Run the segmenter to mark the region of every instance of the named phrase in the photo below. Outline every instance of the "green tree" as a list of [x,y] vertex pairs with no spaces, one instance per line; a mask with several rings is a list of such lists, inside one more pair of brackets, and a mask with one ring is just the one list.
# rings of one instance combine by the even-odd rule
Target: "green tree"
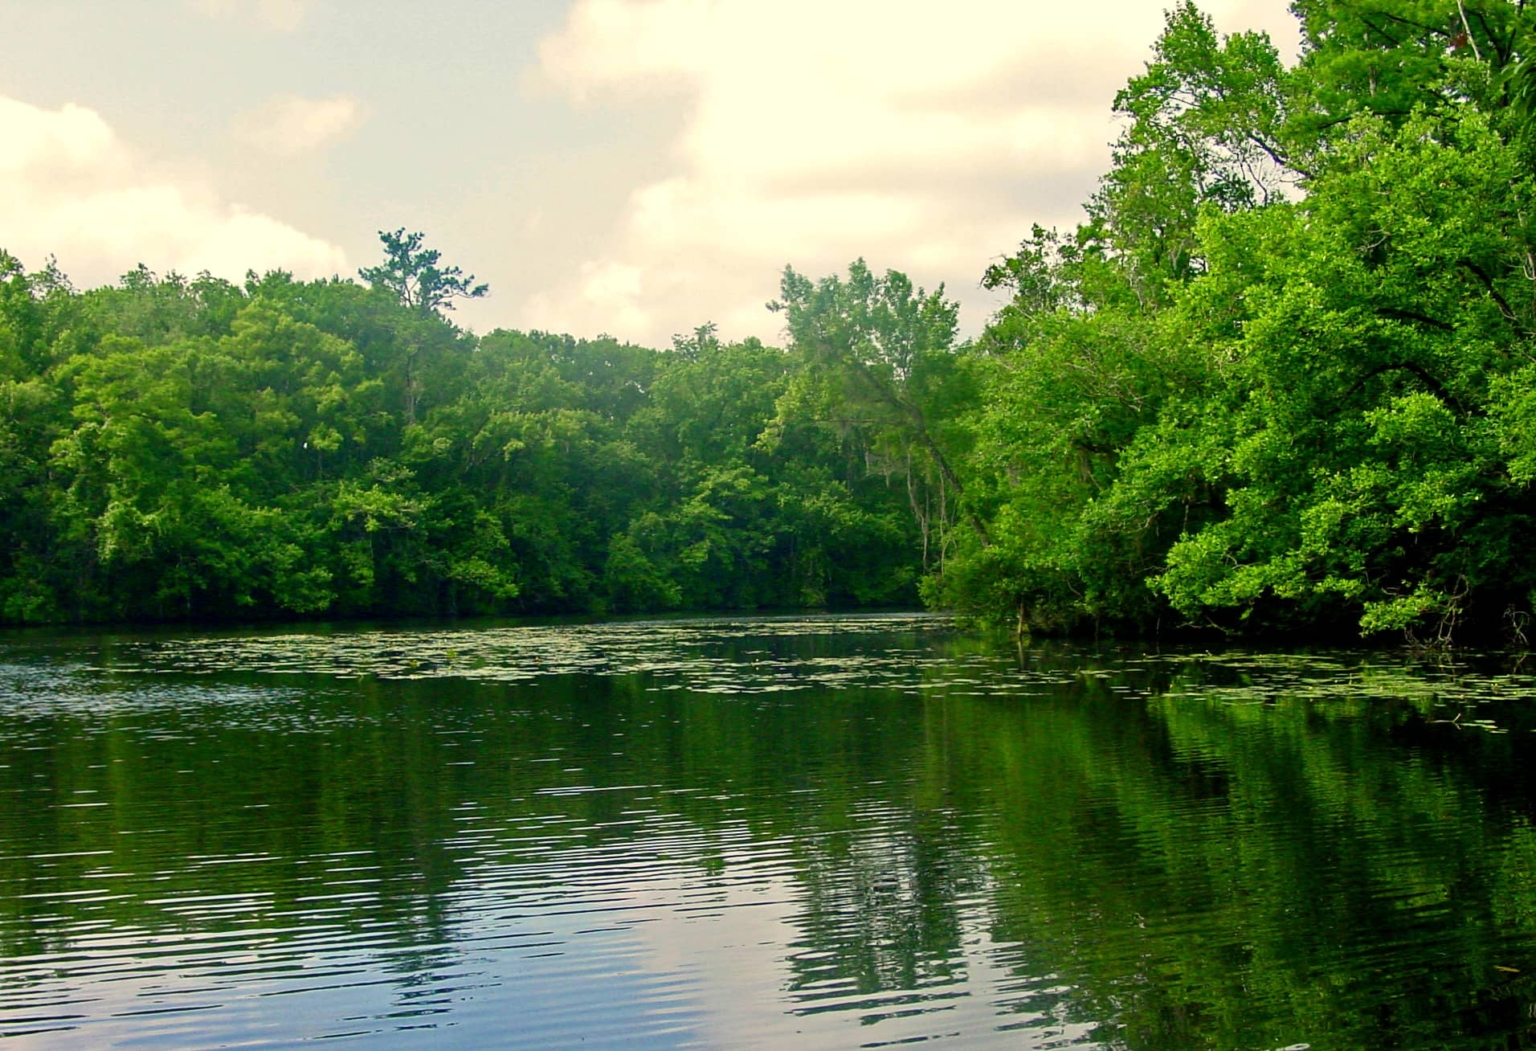
[[949,547],[953,523],[963,516],[984,544],[987,536],[986,524],[966,506],[964,486],[945,447],[963,440],[963,432],[952,426],[964,386],[955,347],[958,305],[944,298],[942,287],[929,295],[896,270],[877,277],[861,259],[850,265],[846,281],[835,274],[814,282],[786,267],[779,296],[768,308],[784,315],[792,350],[800,357],[800,367],[779,404],[780,421],[813,420],[833,430],[867,471],[901,472],[908,489],[912,510],[922,532],[925,563],[931,551],[941,563]]
[[424,236],[421,232],[408,233],[402,227],[395,232],[378,231],[385,250],[385,261],[375,266],[361,269],[358,275],[372,286],[390,292],[405,308],[424,314],[435,315],[452,308],[454,299],[475,299],[484,297],[490,291],[487,284],[474,284],[474,275],[465,276],[459,266],[440,267],[441,252],[424,247]]
[[1262,36],[1218,38],[1191,5],[1173,11],[1151,62],[1115,103],[1131,120],[1085,226],[1069,239],[1039,230],[986,278],[1015,294],[979,342],[985,405],[972,419],[978,441],[966,468],[997,543],[963,553],[933,593],[1038,627],[1197,625],[1237,630],[1405,629],[1438,640],[1466,630],[1491,632],[1530,615],[1536,582],[1525,558],[1532,518],[1525,389],[1533,326],[1531,161],[1528,123],[1517,119],[1520,62],[1531,28],[1522,4],[1382,3],[1297,3],[1309,46],[1299,67],[1285,71]]

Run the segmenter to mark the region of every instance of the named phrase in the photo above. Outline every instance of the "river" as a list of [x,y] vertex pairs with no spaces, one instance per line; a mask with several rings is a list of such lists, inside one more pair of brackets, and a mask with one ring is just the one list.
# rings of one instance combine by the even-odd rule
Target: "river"
[[845,1048],[868,1047],[1215,1049],[1505,1048],[1536,1045],[1536,677],[1508,659],[1416,656],[1394,651],[1214,651],[982,641],[938,617],[885,615],[240,632],[14,633],[0,637],[0,1047],[288,1047],[328,1037],[372,1048]]

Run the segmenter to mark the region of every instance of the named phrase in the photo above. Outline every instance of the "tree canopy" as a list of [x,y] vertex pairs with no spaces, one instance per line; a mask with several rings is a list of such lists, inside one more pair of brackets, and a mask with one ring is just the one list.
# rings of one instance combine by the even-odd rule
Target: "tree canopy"
[[1536,274],[1532,218],[1536,148],[1525,95],[1536,14],[1517,2],[1303,0],[1294,5],[1306,35],[1302,61],[1288,70],[1262,34],[1218,35],[1192,3],[1173,9],[1149,66],[1115,100],[1126,127],[1084,225],[1070,234],[1038,230],[986,280],[1015,294],[976,344],[983,385],[969,487],[996,543],[973,542],[937,589],[945,600],[1029,626],[1150,632],[1181,626],[1240,631],[1406,631],[1427,642],[1475,633],[1521,635],[1535,600],[1531,423]]
[[299,282],[279,271],[233,283],[132,270],[117,286],[77,292],[52,268],[30,274],[11,256],[0,257],[0,522],[0,620],[16,623],[98,620],[589,612],[914,603],[922,547],[906,492],[849,455],[848,445],[813,419],[785,415],[780,404],[805,366],[797,356],[755,342],[722,343],[707,324],[669,351],[535,332],[464,333],[444,317],[450,299],[485,293],[414,234],[384,234],[385,262],[361,272],[372,288],[343,280]]
[[380,234],[385,258],[352,280],[300,282],[281,272],[232,283],[133,270],[115,287],[78,291],[52,266],[33,272],[0,254],[0,616],[10,622],[119,618],[649,610],[929,602],[1033,631],[1406,633],[1424,642],[1494,636],[1524,643],[1536,598],[1536,302],[1536,9],[1514,0],[1295,0],[1305,47],[1289,66],[1263,33],[1220,34],[1193,2],[1174,6],[1145,66],[1112,101],[1122,129],[1082,223],[1068,231],[1035,228],[981,280],[1011,297],[975,339],[960,340],[955,303],[857,260],[845,274],[812,278],[786,267],[774,309],[784,321],[785,347],[726,342],[706,323],[663,350],[536,332],[467,333],[447,319],[454,302],[488,291],[405,228]]

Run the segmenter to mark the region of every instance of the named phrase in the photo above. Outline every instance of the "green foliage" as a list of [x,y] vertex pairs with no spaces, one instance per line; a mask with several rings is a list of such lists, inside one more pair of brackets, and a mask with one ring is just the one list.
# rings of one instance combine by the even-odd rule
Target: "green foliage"
[[624,611],[931,602],[1030,631],[1404,632],[1425,643],[1520,632],[1536,609],[1536,124],[1531,121],[1536,9],[1503,0],[1296,0],[1306,46],[1290,69],[1264,34],[1221,35],[1192,2],[1173,7],[1147,65],[1113,100],[1124,125],[1083,224],[1066,232],[1034,227],[1014,254],[986,268],[982,284],[1012,297],[975,341],[958,344],[956,304],[858,260],[844,274],[812,279],[786,267],[774,309],[785,321],[786,349],[723,341],[707,323],[663,351],[537,332],[470,335],[445,319],[454,301],[487,291],[405,229],[380,234],[386,257],[355,282],[251,275],[244,285],[133,270],[115,287],[76,292],[52,266],[31,274],[0,252],[0,435],[0,617],[13,622],[108,618]]
[[949,461],[968,445],[968,436],[957,422],[975,398],[961,356],[955,352],[957,305],[944,298],[942,287],[930,295],[893,270],[878,278],[861,259],[850,265],[847,281],[835,275],[814,282],[786,267],[779,299],[768,307],[784,315],[798,369],[778,403],[774,426],[767,438],[776,447],[787,429],[810,426],[835,443],[848,460],[879,471],[889,481],[899,475],[920,532],[924,569],[942,566],[955,542],[955,523],[964,515],[976,536],[986,538],[986,525],[967,507],[963,482]]
[[385,249],[386,259],[381,265],[360,269],[359,276],[375,288],[389,293],[408,309],[425,315],[453,309],[452,300],[458,298],[479,299],[489,292],[488,284],[474,284],[474,275],[465,276],[458,266],[439,267],[441,252],[424,247],[424,234],[417,232],[408,234],[402,228],[394,232],[380,231],[379,237]]
[[1520,5],[1297,3],[1308,45],[1300,66],[1285,70],[1263,36],[1219,38],[1191,4],[1173,10],[1152,61],[1115,101],[1129,121],[1086,224],[1069,238],[1037,228],[1015,256],[988,270],[986,283],[1015,293],[978,343],[983,406],[969,417],[976,446],[962,467],[995,543],[969,546],[928,594],[1026,628],[1153,630],[1184,624],[1238,631],[1405,631],[1425,642],[1498,631],[1529,616],[1535,591],[1530,388],[1536,305],[1536,185],[1519,84],[1532,18]]
[[[450,299],[484,292],[404,232],[385,236],[386,263],[362,272],[375,289],[344,281],[297,282],[282,272],[250,277],[245,286],[134,270],[118,286],[76,293],[52,267],[30,275],[10,256],[0,256],[0,521],[9,542],[0,554],[0,622],[149,619],[604,612],[913,602],[921,562],[906,493],[809,423],[779,420],[781,400],[809,367],[797,357],[752,341],[726,345],[706,325],[665,353],[612,341],[501,331],[476,339],[442,317]],[[935,322],[952,334],[953,310]]]

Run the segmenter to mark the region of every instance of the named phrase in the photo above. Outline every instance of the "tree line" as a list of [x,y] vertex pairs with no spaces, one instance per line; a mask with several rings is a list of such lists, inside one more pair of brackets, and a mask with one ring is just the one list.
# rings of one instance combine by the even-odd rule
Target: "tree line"
[[663,352],[602,339],[500,331],[476,338],[446,320],[440,275],[399,240],[369,281],[301,281],[273,272],[238,285],[204,275],[194,280],[135,271],[116,286],[77,292],[53,269],[28,274],[6,256],[0,298],[0,536],[0,616],[11,623],[153,619],[545,613],[914,603],[923,566],[920,528],[909,506],[923,483],[839,424],[781,416],[780,404],[805,375],[790,355],[754,341],[724,344],[707,325]]
[[1124,128],[1083,224],[1069,232],[1036,229],[985,281],[1013,295],[969,353],[982,401],[968,416],[967,498],[985,523],[932,586],[939,599],[1039,628],[1157,632],[1188,625],[1225,633],[1408,633],[1427,643],[1487,634],[1525,643],[1536,584],[1536,343],[1536,119],[1536,8],[1510,0],[1295,0],[1304,40],[1300,62],[1287,68],[1265,34],[1220,35],[1191,3],[1171,10],[1151,61],[1114,100]]
[[1264,33],[1220,34],[1192,2],[1171,9],[1149,64],[1113,100],[1124,127],[1082,223],[1070,231],[1036,228],[982,280],[1010,298],[975,340],[958,341],[955,303],[861,262],[816,280],[786,269],[777,301],[786,346],[725,342],[706,324],[662,350],[539,332],[467,333],[449,320],[453,300],[485,291],[405,230],[381,234],[385,260],[351,280],[300,282],[279,271],[235,282],[133,271],[116,286],[78,292],[52,265],[35,272],[0,254],[0,619],[13,623],[147,619],[649,611],[929,603],[1034,631],[1405,632],[1424,641],[1499,635],[1523,644],[1536,598],[1536,72],[1536,12],[1517,0],[1295,0],[1305,46],[1289,67]]

